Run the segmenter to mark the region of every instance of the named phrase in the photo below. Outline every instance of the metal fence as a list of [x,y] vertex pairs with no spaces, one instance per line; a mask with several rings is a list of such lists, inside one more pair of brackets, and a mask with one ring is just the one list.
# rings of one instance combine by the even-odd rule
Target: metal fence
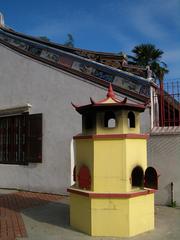
[[158,102],[158,108],[155,113],[154,120],[154,126],[166,127],[169,126],[180,126],[180,80],[176,80],[178,81],[170,81],[162,82],[159,87],[154,94],[153,99],[154,97],[154,102]]

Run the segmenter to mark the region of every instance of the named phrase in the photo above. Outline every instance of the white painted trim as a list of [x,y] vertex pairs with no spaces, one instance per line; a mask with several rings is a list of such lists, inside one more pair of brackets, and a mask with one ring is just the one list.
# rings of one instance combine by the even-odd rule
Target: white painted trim
[[29,110],[32,106],[32,105],[28,103],[24,105],[20,105],[11,107],[6,107],[0,108],[0,116],[5,116],[19,114],[26,112],[30,111]]
[[154,119],[154,103],[153,92],[153,88],[151,85],[150,90],[150,102],[151,100],[150,108],[151,106],[150,115],[150,120],[151,118],[150,122],[151,120],[150,126],[151,124],[151,129],[153,129]]
[[75,183],[73,179],[73,172],[75,164],[75,152],[76,154],[74,139],[72,139],[70,145],[70,153],[71,157],[70,155],[71,165],[71,185],[73,185]]

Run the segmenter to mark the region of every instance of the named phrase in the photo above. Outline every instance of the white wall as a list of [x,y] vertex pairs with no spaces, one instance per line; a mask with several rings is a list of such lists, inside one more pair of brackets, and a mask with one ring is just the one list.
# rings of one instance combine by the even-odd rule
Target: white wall
[[174,184],[174,200],[180,207],[180,132],[179,134],[175,134],[171,134],[151,135],[148,141],[148,165],[150,165],[156,168],[156,169],[160,175],[159,180],[159,188],[156,194],[155,195],[157,204],[169,205],[171,202],[171,192],[170,183],[173,182]]
[[0,108],[9,107],[30,103],[32,106],[30,113],[43,113],[43,162],[39,164],[29,164],[28,166],[8,165],[0,164],[0,188],[16,188],[37,191],[57,193],[62,193],[66,194],[66,189],[71,183],[71,160],[70,147],[72,136],[81,132],[81,116],[75,111],[71,105],[71,101],[78,104],[84,104],[89,103],[89,97],[92,96],[95,100],[104,98],[106,91],[103,87],[97,86],[77,77],[57,69],[47,66],[29,58],[19,54],[1,45],[0,46]]

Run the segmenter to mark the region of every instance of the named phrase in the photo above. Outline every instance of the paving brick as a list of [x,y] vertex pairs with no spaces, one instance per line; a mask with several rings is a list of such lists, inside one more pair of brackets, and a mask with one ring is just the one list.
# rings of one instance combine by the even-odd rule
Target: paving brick
[[0,240],[15,240],[18,236],[19,238],[23,237],[27,237],[27,233],[26,230],[21,214],[21,210],[46,204],[50,202],[54,202],[58,200],[62,199],[62,196],[57,195],[45,194],[41,193],[25,192],[21,191],[23,192],[19,192],[10,194],[1,195],[0,198]]

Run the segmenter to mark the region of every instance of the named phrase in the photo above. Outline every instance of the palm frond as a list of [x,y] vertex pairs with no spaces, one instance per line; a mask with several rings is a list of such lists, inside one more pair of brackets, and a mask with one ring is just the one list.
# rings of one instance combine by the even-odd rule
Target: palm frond
[[132,53],[134,53],[134,55],[130,57],[135,63],[139,65],[144,66],[150,65],[151,69],[155,75],[155,78],[159,79],[161,81],[164,76],[165,73],[166,75],[169,71],[166,63],[160,61],[164,52],[156,47],[155,45],[148,43],[146,44],[140,44],[136,46],[132,49]]

